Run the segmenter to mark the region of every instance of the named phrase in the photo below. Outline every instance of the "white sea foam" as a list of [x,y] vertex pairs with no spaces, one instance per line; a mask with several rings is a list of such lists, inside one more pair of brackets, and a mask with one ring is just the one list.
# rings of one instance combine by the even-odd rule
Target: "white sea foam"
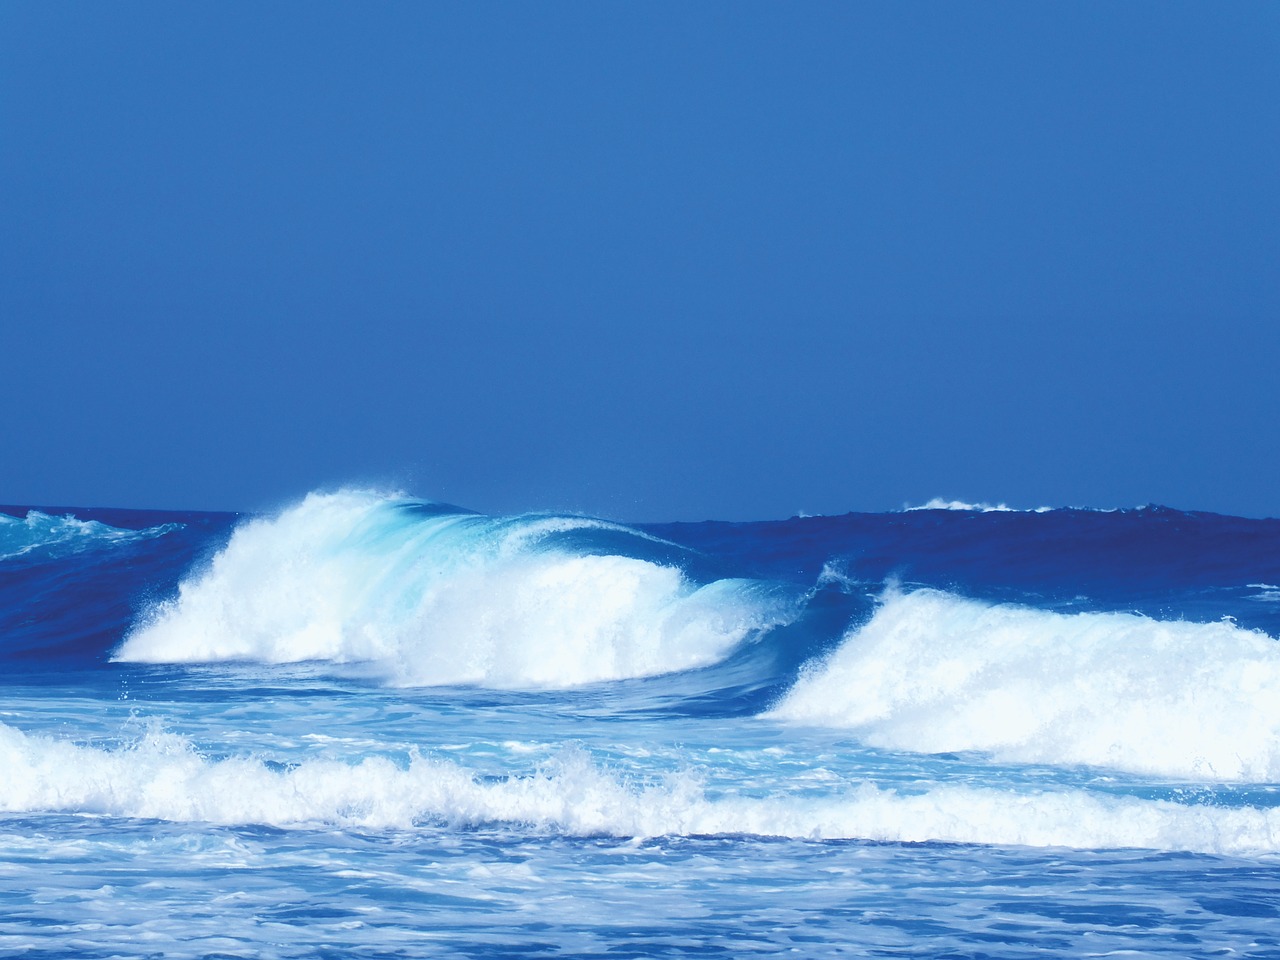
[[629,556],[577,552],[550,543],[555,534],[598,531],[652,541],[619,526],[585,518],[559,517],[489,518],[472,515],[422,515],[411,501],[355,491],[313,495],[278,516],[242,524],[208,568],[182,582],[177,598],[152,610],[119,650],[117,659],[142,662],[297,661],[372,662],[396,685],[476,684],[504,688],[559,688],[597,681],[654,675],[712,664],[753,633],[787,614],[759,585],[735,579],[693,584],[675,567]]
[[906,593],[890,590],[869,622],[849,633],[832,656],[811,665],[770,714],[783,720],[848,729],[871,746],[920,752],[985,751],[1004,761],[1094,765],[1148,774],[1200,780],[1266,782],[1280,780],[1280,644],[1264,634],[1227,623],[1162,622],[1134,614],[1096,613],[1060,614],[1010,605],[991,605],[933,590]]
[[309,760],[290,768],[273,768],[251,757],[207,760],[180,736],[154,731],[129,747],[111,750],[29,735],[0,723],[0,811],[14,813],[54,812],[225,824],[314,825],[383,829],[437,822],[458,826],[505,824],[528,830],[583,836],[759,835],[817,839],[855,838],[888,841],[927,841],[1088,848],[1138,847],[1248,856],[1277,853],[1280,834],[1280,810],[1251,807],[1223,808],[1065,790],[1020,793],[1002,789],[938,785],[917,794],[882,788],[868,782],[844,784],[827,795],[715,796],[689,771],[655,782],[631,783],[594,764],[581,748],[567,747],[550,763],[530,775],[482,779],[455,763],[416,755],[403,764],[380,756],[353,761]]

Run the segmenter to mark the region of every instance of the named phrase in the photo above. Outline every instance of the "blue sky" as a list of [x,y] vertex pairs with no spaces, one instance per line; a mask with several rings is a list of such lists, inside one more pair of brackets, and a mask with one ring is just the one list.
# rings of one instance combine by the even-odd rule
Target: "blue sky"
[[1147,502],[1249,515],[1280,515],[1280,5],[1198,3],[59,3],[0,4],[0,309],[7,348],[0,385],[0,503],[260,509],[317,487],[369,482],[491,511],[565,508],[627,519],[739,519],[894,508],[938,496],[1037,505],[1129,506]]

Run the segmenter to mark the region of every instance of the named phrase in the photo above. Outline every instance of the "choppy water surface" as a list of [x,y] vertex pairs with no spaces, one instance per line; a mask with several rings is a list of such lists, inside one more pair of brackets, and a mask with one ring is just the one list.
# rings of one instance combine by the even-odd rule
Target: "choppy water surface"
[[576,517],[487,517],[399,496],[347,491],[314,495],[273,517],[5,508],[0,534],[0,953],[40,956],[668,956],[693,955],[1017,956],[1280,956],[1280,523],[1165,510],[1014,512],[941,505],[918,511],[743,524],[620,525]]

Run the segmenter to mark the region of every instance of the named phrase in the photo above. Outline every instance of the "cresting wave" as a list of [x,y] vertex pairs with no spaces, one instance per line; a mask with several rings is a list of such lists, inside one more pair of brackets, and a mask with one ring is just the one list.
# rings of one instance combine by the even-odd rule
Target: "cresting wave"
[[503,688],[549,689],[686,670],[716,662],[744,640],[792,615],[787,604],[762,584],[741,579],[694,583],[678,567],[644,558],[644,554],[679,549],[621,526],[587,518],[543,516],[489,518],[401,497],[346,491],[312,495],[279,515],[242,524],[207,569],[185,579],[175,600],[154,608],[118,651],[117,660],[144,662],[203,662],[243,660],[277,663],[313,660],[372,663],[395,685],[475,684]]
[[848,633],[835,653],[811,666],[768,715],[798,723],[847,729],[870,746],[919,752],[984,751],[1001,761],[1091,765],[1160,776],[1217,781],[1271,782],[1280,780],[1280,643],[1261,633],[1227,623],[1164,622],[1126,613],[1058,613],[1017,606],[988,604],[929,589],[912,592],[888,591],[870,621]]
[[824,797],[778,794],[762,797],[712,796],[693,773],[674,774],[657,783],[629,783],[594,764],[581,748],[565,747],[554,761],[530,775],[483,779],[453,762],[412,755],[406,764],[375,756],[355,761],[309,760],[284,770],[251,758],[205,759],[181,736],[154,731],[127,748],[107,750],[34,736],[0,723],[0,764],[8,773],[0,789],[0,812],[52,812],[229,824],[263,824],[281,827],[325,825],[369,829],[407,829],[432,821],[453,826],[508,825],[576,836],[648,837],[739,834],[814,839],[863,839],[900,842],[930,841],[1101,849],[1133,847],[1250,856],[1278,853],[1280,810],[1186,805],[1169,801],[1099,795],[1073,789],[1023,793],[983,787],[935,786],[915,794],[860,782]]

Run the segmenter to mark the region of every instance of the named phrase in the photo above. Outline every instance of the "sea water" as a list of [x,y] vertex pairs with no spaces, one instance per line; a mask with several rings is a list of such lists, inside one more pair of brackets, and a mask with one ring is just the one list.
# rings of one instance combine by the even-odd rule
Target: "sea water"
[[0,515],[0,956],[65,957],[883,956],[888,957],[1280,956],[1280,522],[1160,509],[1018,511],[938,501],[918,510],[770,522],[626,525],[573,516],[489,517],[396,494],[347,490],[313,494],[272,516],[6,507]]

